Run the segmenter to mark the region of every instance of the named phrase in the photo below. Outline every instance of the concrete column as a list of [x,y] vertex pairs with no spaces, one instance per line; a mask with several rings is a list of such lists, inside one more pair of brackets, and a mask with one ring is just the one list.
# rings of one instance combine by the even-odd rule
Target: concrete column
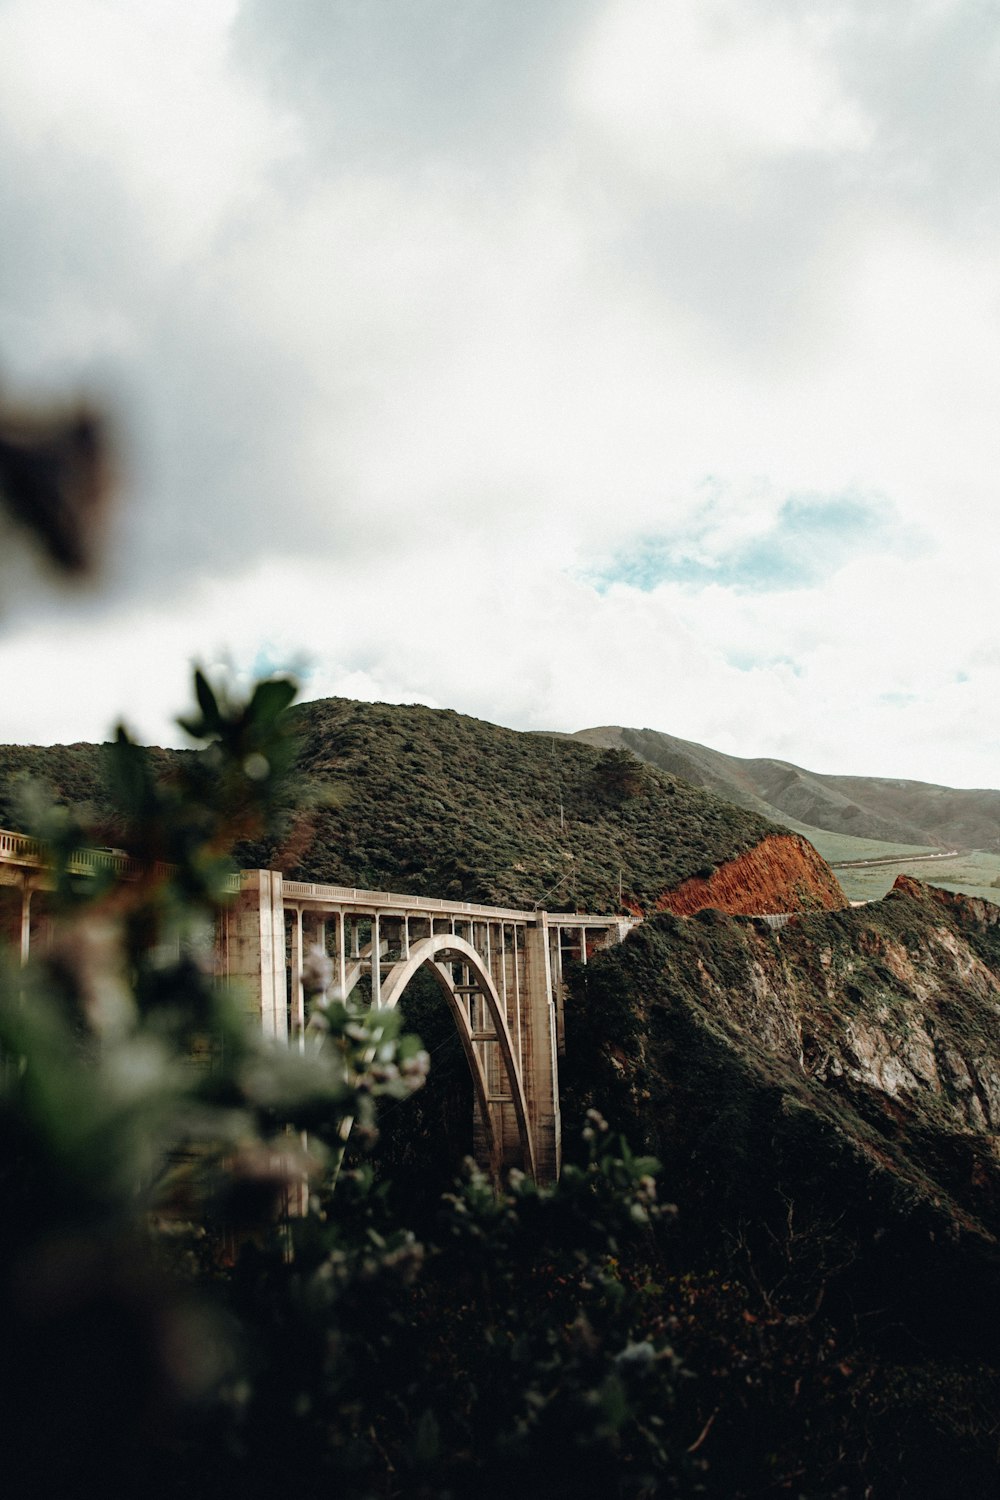
[[23,878],[21,894],[20,961],[22,967],[27,964],[30,953],[30,905],[33,892],[28,883],[28,878],[26,874]]
[[293,915],[291,954],[290,1009],[290,1029],[292,1037],[298,1040],[300,1048],[304,1046],[305,1010],[302,976],[304,956],[304,915],[301,908],[296,908]]
[[526,975],[525,1016],[526,1028],[524,1069],[523,1073],[529,1118],[533,1135],[538,1181],[544,1184],[557,1180],[561,1165],[561,1118],[559,1105],[556,1036],[556,1020],[550,957],[550,937],[547,914],[542,911],[526,929],[525,964]]
[[565,1052],[565,1020],[564,1011],[565,989],[563,974],[563,943],[566,930],[560,926],[555,929],[552,950],[554,962],[554,971],[552,979],[553,996],[554,1000],[557,1055],[562,1057]]
[[347,982],[346,977],[346,948],[345,913],[341,907],[337,916],[337,957],[336,980],[340,1000],[346,999]]
[[380,921],[377,913],[372,917],[371,934],[371,969],[372,991],[371,1003],[374,1008],[380,1005],[381,985],[381,963],[380,946],[381,942]]
[[227,977],[242,984],[250,1014],[260,1025],[266,1036],[288,1040],[286,990],[285,935],[282,873],[276,871],[258,870],[245,874],[243,888],[225,914],[227,965]]
[[511,1030],[516,1042],[518,1065],[523,1075],[525,1052],[521,992],[521,962],[519,944],[519,926],[514,922],[511,929],[511,951],[514,999],[514,1009]]

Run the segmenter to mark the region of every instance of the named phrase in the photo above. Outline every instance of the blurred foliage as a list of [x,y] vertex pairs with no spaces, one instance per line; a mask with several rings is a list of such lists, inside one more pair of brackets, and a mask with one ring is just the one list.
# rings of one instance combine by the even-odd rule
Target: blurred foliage
[[[303,1051],[269,1045],[246,1017],[243,999],[212,975],[212,924],[232,888],[226,838],[267,837],[282,814],[281,786],[291,770],[290,681],[264,682],[243,702],[197,673],[197,710],[181,722],[200,748],[165,761],[119,731],[108,753],[108,788],[131,859],[125,874],[79,875],[72,856],[89,832],[66,808],[40,808],[36,833],[47,841],[55,889],[48,895],[53,936],[21,970],[8,958],[0,980],[0,1172],[5,1210],[0,1223],[0,1385],[6,1422],[5,1471],[17,1495],[79,1495],[102,1488],[150,1494],[273,1493],[280,1483],[303,1495],[468,1494],[627,1495],[684,1489],[689,1469],[670,1419],[680,1365],[645,1286],[659,1219],[651,1159],[633,1157],[594,1114],[585,1161],[544,1192],[516,1173],[500,1194],[470,1163],[451,1192],[411,1204],[421,1234],[406,1226],[384,1167],[377,1173],[357,1147],[375,1142],[378,1104],[399,1102],[424,1082],[428,1058],[394,1013],[357,1010],[330,992],[331,963],[315,953],[305,968],[310,1014]],[[341,1170],[346,1123],[355,1121],[351,1163]]]
[[112,489],[111,447],[105,417],[83,404],[70,409],[35,410],[0,407],[0,507],[64,577],[88,576],[96,566]]
[[[123,879],[110,868],[93,877],[74,872],[72,856],[86,833],[62,808],[49,811],[35,832],[47,842],[55,889],[49,894],[53,940],[21,971],[6,958],[0,981],[0,1166],[5,1206],[0,1233],[0,1311],[6,1335],[0,1366],[15,1467],[23,1484],[50,1494],[100,1465],[132,1465],[149,1434],[177,1403],[206,1397],[236,1353],[219,1304],[207,1301],[199,1282],[167,1275],[168,1262],[217,1265],[233,1257],[246,1235],[263,1234],[286,1247],[285,1210],[331,1175],[342,1155],[345,1118],[371,1131],[378,1097],[401,1097],[422,1080],[416,1038],[399,1042],[393,1014],[355,1011],[316,985],[304,1052],[270,1047],[246,1019],[244,1002],[212,975],[213,921],[227,895],[234,866],[224,852],[231,835],[267,830],[292,753],[285,710],[296,689],[286,680],[259,683],[246,704],[214,691],[200,673],[195,677],[200,711],[184,724],[203,749],[160,777],[154,759],[120,730],[110,753],[110,775],[133,857]],[[63,1392],[59,1443],[43,1441],[55,1391]]]

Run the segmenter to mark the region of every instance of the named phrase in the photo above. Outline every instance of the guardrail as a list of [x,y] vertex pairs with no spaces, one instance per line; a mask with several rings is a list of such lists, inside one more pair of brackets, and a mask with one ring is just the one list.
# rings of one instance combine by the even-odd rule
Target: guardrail
[[[124,879],[138,879],[149,867],[119,850],[82,848],[73,851],[68,860],[68,870],[74,874],[92,875],[104,871],[110,871]],[[24,867],[44,869],[52,864],[51,855],[44,842],[34,837],[6,830],[0,830],[0,862]],[[171,866],[158,861],[153,867],[154,874],[161,875],[167,872]],[[238,891],[240,883],[237,875],[230,888]]]
[[[282,883],[283,896],[292,900],[310,900],[328,902],[332,905],[346,905],[370,907],[381,912],[392,909],[402,912],[437,912],[474,919],[535,924],[543,914],[539,911],[502,908],[462,901],[345,887],[284,879]],[[620,915],[549,912],[547,916],[550,925],[579,927],[583,926],[606,927],[612,924],[632,921]]]
[[38,840],[25,835],[0,830],[0,858],[7,862],[40,865],[45,863],[43,844]]

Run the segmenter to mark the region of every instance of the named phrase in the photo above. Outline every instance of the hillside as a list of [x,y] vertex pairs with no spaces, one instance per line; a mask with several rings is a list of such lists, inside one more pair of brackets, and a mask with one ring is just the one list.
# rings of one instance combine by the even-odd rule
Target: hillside
[[[582,1015],[596,1018],[611,1049],[580,1044],[581,1055],[602,1070],[604,1104],[628,1117],[629,1129],[657,1154],[676,1154],[679,1136],[698,1132],[695,1075],[679,1057],[679,1032],[664,1046],[680,1016],[703,1055],[743,1074],[743,1088],[772,1090],[776,1135],[799,1130],[800,1110],[812,1117],[818,1141],[827,1131],[831,1147],[872,1183],[882,1179],[906,1212],[919,1208],[948,1221],[950,1232],[986,1243],[1000,1242],[1000,1168],[994,1146],[1000,1123],[1000,910],[901,876],[887,898],[870,906],[794,917],[782,930],[710,911],[688,922],[669,915],[653,918],[577,980]],[[712,1137],[741,1159],[750,1142],[738,1137],[748,1120],[740,1100],[730,1094],[727,1123],[713,1110]],[[734,1177],[729,1190],[748,1192]],[[713,1174],[713,1193],[723,1185]]]
[[[781,831],[765,820],[618,751],[602,751],[561,738],[520,733],[443,710],[366,704],[334,699],[302,705],[294,712],[301,739],[300,767],[318,806],[300,821],[296,837],[276,855],[287,869],[325,881],[399,887],[522,907],[649,910],[668,891],[700,873],[707,876]],[[826,907],[843,900],[824,870],[815,890],[803,888],[802,898]]]
[[702,1450],[720,1494],[765,1494],[761,1472],[807,1473],[801,1494],[933,1495],[994,1493],[1000,1368],[992,1330],[1000,1313],[1000,1167],[995,1144],[1000,1123],[1000,910],[901,878],[888,898],[869,907],[796,918],[778,933],[757,922],[704,913],[693,921],[658,915],[635,929],[623,945],[572,971],[567,1006],[566,1111],[596,1107],[636,1145],[662,1158],[666,1190],[679,1206],[675,1244],[663,1288],[681,1346],[700,1374],[692,1393],[706,1434]]
[[829,775],[811,772],[793,764],[768,758],[741,759],[658,731],[608,726],[580,731],[572,737],[593,746],[624,748],[649,763],[716,793],[737,805],[807,833],[813,828],[895,844],[1000,851],[1000,791],[958,789],[899,779]]
[[[298,776],[283,840],[240,849],[241,863],[279,866],[292,878],[471,899],[515,907],[646,912],[686,881],[701,881],[701,903],[764,911],[839,906],[844,898],[834,878],[806,844],[761,818],[617,749],[601,750],[563,738],[520,733],[447,711],[330,699],[303,704],[291,711],[300,744]],[[122,841],[103,784],[100,746],[0,748],[0,825],[19,826],[17,783],[32,774],[43,779],[60,802],[91,805],[108,844]],[[758,856],[755,880],[742,882],[743,905],[730,878],[728,898],[704,882],[777,839],[784,858]],[[166,772],[180,752],[161,751]]]

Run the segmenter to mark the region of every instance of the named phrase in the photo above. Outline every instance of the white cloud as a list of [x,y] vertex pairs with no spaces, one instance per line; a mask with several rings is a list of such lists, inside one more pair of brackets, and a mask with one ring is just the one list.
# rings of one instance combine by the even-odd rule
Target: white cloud
[[291,148],[291,131],[228,65],[228,35],[238,0],[41,0],[11,0],[0,13],[0,110],[19,145],[29,150],[71,144],[84,171],[89,161],[114,161],[140,205],[158,255],[177,261],[205,248],[227,214],[255,197],[262,172]]
[[[1000,381],[995,270],[1000,234],[985,111],[991,63],[973,69],[974,6],[878,14],[847,4],[600,3],[552,6],[551,22],[488,3],[457,33],[447,5],[425,5],[390,36],[376,7],[56,0],[0,4],[0,187],[14,204],[0,247],[0,354],[16,385],[46,389],[93,379],[119,395],[133,432],[129,506],[108,601],[45,609],[19,593],[0,656],[9,738],[98,735],[121,710],[155,738],[184,701],[188,659],[228,647],[246,667],[259,651],[311,658],[310,691],[427,701],[531,728],[641,722],[743,754],[775,753],[823,768],[991,781],[998,726],[989,603],[1000,522],[993,494]],[[767,532],[791,495],[875,496],[928,542],[923,554],[842,557],[816,587],[749,598],[722,587],[610,588],[602,598],[580,578],[638,535],[695,535],[710,562]],[[968,85],[954,116],[920,84],[929,55]]]
[[700,196],[724,191],[746,191],[745,174],[753,172],[757,159],[802,152],[858,151],[868,144],[872,131],[863,109],[844,92],[813,28],[796,27],[779,13],[764,17],[745,6],[714,0],[625,0],[605,8],[581,48],[572,83],[574,101],[595,123],[626,164]]

